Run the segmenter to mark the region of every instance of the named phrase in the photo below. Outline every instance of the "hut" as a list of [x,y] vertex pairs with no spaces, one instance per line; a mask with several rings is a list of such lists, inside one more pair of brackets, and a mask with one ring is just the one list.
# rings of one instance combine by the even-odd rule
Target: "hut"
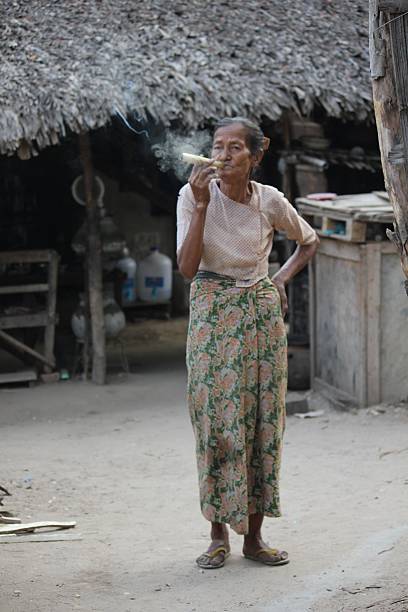
[[[95,199],[91,188],[93,171],[91,146],[93,134],[105,126],[133,118],[132,127],[138,132],[149,130],[158,138],[168,130],[191,134],[203,129],[222,115],[243,115],[261,122],[265,130],[273,135],[273,149],[265,162],[264,173],[269,181],[281,184],[290,196],[302,195],[311,188],[328,187],[325,167],[342,167],[354,171],[371,173],[380,167],[372,118],[372,97],[369,76],[367,6],[366,0],[335,2],[328,0],[274,1],[250,0],[244,3],[236,1],[176,0],[170,4],[161,0],[134,1],[126,0],[33,0],[29,2],[0,0],[2,62],[0,68],[0,155],[30,160],[47,147],[70,141],[77,135],[86,184],[89,233],[88,266],[94,364],[93,378],[97,383],[105,380],[105,356],[101,293],[101,250]],[[353,127],[352,143],[344,138],[344,122]],[[146,183],[138,173],[144,192],[154,189],[152,181]],[[349,155],[354,145],[361,145],[357,155]],[[172,183],[171,197],[176,197],[177,185]]]

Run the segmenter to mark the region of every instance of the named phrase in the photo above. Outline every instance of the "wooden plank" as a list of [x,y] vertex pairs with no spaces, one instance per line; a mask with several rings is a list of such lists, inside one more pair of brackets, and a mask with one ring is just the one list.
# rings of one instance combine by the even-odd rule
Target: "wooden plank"
[[360,205],[358,207],[357,214],[361,212],[373,212],[371,213],[376,214],[379,212],[392,212],[392,208],[391,205],[386,205],[383,203],[374,206]]
[[370,11],[369,28],[369,45],[370,67],[371,79],[378,79],[383,77],[385,73],[385,50],[381,32],[379,25],[380,20],[379,17],[380,12],[378,4],[379,0],[369,0]]
[[335,218],[339,220],[346,220],[352,218],[349,212],[345,211],[345,212],[339,210],[331,209],[320,209],[320,210],[309,207],[303,206],[299,206],[299,212],[303,215],[323,218],[324,217],[330,217]]
[[387,205],[384,200],[380,202],[369,204],[364,204],[360,203],[355,205],[351,204],[348,206],[344,206],[341,210],[345,213],[355,214],[361,211],[373,211],[373,214],[379,210],[383,210],[387,212],[392,212],[392,208],[390,204]]
[[58,271],[59,255],[55,252],[51,252],[48,268],[48,287],[49,289],[47,297],[47,322],[44,337],[44,353],[46,358],[49,363],[55,363],[54,351],[55,329],[55,316],[57,295]]
[[362,205],[368,205],[378,203],[384,204],[384,198],[378,194],[385,192],[378,192],[374,191],[372,192],[368,192],[353,194],[349,194],[337,195],[335,199],[323,200],[315,200],[305,197],[300,197],[296,199],[296,203],[303,203],[312,205],[317,207],[321,206],[332,207],[339,207],[352,205],[353,206],[361,204]]
[[0,510],[0,523],[5,524],[14,524],[21,523],[21,519],[17,517],[11,515],[10,513],[6,512]]
[[48,320],[47,312],[42,312],[34,314],[4,315],[0,316],[0,329],[13,329],[22,328],[39,327],[43,327],[47,324]]
[[15,524],[17,523],[21,523],[21,519],[20,519],[16,516],[8,516],[0,512],[0,523],[10,524],[11,523]]
[[361,212],[365,212],[368,216],[371,214],[375,215],[379,212],[389,213],[391,215],[393,211],[391,204],[386,204],[384,199],[378,199],[378,201],[374,203],[366,202],[352,203],[340,206],[330,206],[324,205],[316,206],[310,203],[297,202],[297,206],[300,213],[303,214],[317,216],[326,216],[324,215],[340,218],[353,218]]
[[44,283],[39,283],[37,284],[18,285],[14,285],[0,287],[0,295],[20,294],[24,293],[47,292],[48,290],[48,284]]
[[367,325],[367,278],[369,266],[370,265],[367,259],[367,245],[360,245],[361,259],[358,271],[358,282],[355,288],[357,296],[357,310],[359,314],[360,320],[358,339],[359,339],[359,345],[358,349],[359,359],[357,368],[359,384],[356,390],[359,406],[362,407],[367,405]]
[[18,371],[7,373],[0,373],[0,385],[5,384],[19,382],[23,382],[34,381],[38,379],[38,376],[35,370],[31,369],[26,369]]
[[26,251],[18,251],[0,252],[0,264],[37,263],[48,262],[49,258],[50,250],[28,250]]
[[[403,153],[403,161],[408,160],[408,14],[404,13],[398,18],[391,20],[389,26],[390,30],[392,57],[395,80],[395,86],[400,115],[400,128],[401,142]],[[389,152],[389,159],[395,149],[395,147]]]
[[320,244],[318,253],[323,254],[327,256],[350,261],[359,262],[361,258],[360,249],[358,246],[353,243],[345,243],[337,242],[327,237],[326,238],[322,237]]
[[322,205],[316,206],[310,202],[302,202],[298,203],[299,209],[306,207],[312,210],[316,210],[316,215],[320,211],[331,213],[331,212],[338,213],[351,213],[363,209],[371,209],[375,210],[378,208],[384,208],[392,211],[392,206],[383,199],[378,198],[376,201],[371,201],[349,202],[336,205]]
[[32,532],[38,529],[68,529],[72,528],[76,526],[76,521],[39,521],[37,522],[25,523],[21,523],[6,525],[0,525],[0,535],[5,534],[14,534],[28,532]]
[[384,254],[395,254],[395,246],[389,241],[385,241],[379,243],[381,247],[381,252]]
[[53,369],[54,369],[55,365],[55,360],[50,360],[33,349],[29,347],[7,333],[0,330],[0,340],[3,344],[10,345],[15,349],[19,351],[24,354],[31,356],[34,360],[39,362]]
[[381,297],[381,245],[378,243],[371,243],[366,245],[366,255],[367,259],[366,272],[366,339],[367,343],[366,358],[367,386],[367,404],[372,405],[380,403],[381,399],[380,379],[381,381],[380,365],[381,330],[380,319]]
[[408,0],[378,0],[378,7],[380,11],[392,13],[403,13],[408,11]]
[[65,541],[81,541],[83,538],[81,534],[61,532],[55,533],[36,533],[25,535],[0,535],[0,544],[8,544],[42,542]]
[[367,215],[367,213],[360,213],[356,214],[353,218],[357,221],[359,220],[366,223],[380,223],[385,225],[388,224],[388,225],[392,223],[394,218],[392,213],[379,212],[378,214],[372,214]]
[[[340,251],[354,251],[356,261],[327,256],[320,247],[316,255],[316,359],[315,378],[321,379],[354,398],[353,403],[357,403],[357,393],[361,384],[360,371],[360,355],[361,317],[358,294],[360,283],[361,247],[353,243],[337,243]],[[322,239],[322,243],[336,243],[333,239]]]

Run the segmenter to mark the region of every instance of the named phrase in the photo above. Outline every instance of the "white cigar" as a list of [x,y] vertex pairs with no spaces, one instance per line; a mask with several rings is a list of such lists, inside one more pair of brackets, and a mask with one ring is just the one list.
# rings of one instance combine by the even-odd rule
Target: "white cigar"
[[[186,153],[182,153],[182,157],[184,162],[191,164],[203,165],[207,164],[212,160],[210,159],[202,156]],[[218,161],[214,161],[212,165],[212,167],[218,168],[222,168],[224,166],[224,162]]]

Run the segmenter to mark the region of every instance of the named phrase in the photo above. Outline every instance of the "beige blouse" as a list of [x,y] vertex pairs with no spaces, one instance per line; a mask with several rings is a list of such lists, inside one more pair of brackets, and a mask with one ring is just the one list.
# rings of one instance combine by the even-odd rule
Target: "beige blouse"
[[[203,251],[199,269],[235,278],[237,287],[251,286],[268,275],[268,258],[272,248],[274,232],[276,230],[286,233],[288,239],[296,240],[300,245],[310,245],[316,240],[316,233],[289,202],[280,191],[273,187],[252,181],[252,195],[249,204],[235,202],[222,193],[214,178],[210,184],[210,202],[208,206],[204,230]],[[195,205],[191,185],[187,184],[180,191],[177,206],[177,254],[186,238]]]

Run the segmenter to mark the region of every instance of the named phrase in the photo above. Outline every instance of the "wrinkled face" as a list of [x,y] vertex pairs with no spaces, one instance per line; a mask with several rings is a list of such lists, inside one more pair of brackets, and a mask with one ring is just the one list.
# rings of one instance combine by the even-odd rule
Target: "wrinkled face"
[[257,160],[257,156],[252,155],[246,142],[247,132],[246,128],[240,124],[233,124],[217,129],[214,135],[211,157],[224,162],[224,167],[216,172],[221,180],[227,183],[248,178],[252,169],[256,164]]

